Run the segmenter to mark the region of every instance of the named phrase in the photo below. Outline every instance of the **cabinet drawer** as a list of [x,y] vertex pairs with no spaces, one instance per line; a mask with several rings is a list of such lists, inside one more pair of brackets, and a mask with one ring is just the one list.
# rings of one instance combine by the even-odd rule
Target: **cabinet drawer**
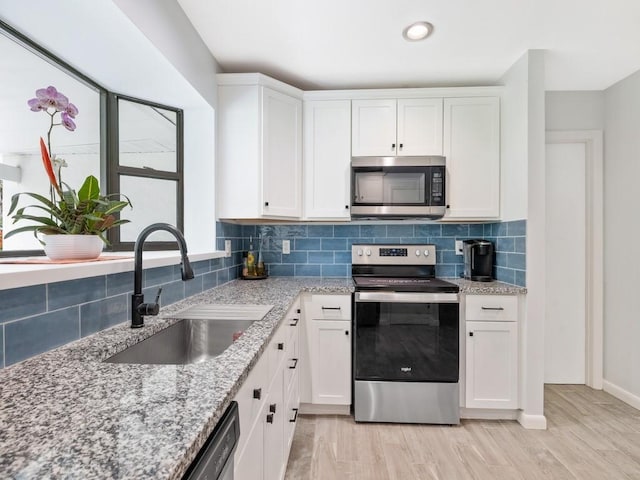
[[465,317],[467,321],[517,321],[518,313],[518,298],[514,295],[466,295],[466,315]]
[[307,311],[305,311],[306,318],[316,320],[328,319],[331,320],[351,320],[351,295],[311,295],[310,300],[306,305]]

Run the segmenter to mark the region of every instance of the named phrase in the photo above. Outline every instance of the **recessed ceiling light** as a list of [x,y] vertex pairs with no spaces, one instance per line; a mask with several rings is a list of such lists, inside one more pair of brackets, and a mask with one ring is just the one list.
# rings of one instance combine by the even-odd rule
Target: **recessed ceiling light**
[[433,30],[433,26],[430,22],[421,21],[420,22],[416,22],[410,25],[403,30],[403,37],[408,41],[418,41],[422,40],[426,38],[431,34]]

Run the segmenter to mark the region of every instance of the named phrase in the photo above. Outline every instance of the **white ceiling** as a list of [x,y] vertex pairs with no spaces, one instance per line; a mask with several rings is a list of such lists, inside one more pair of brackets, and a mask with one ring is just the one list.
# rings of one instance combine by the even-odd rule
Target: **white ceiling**
[[[640,69],[640,0],[231,0],[177,0],[225,72],[259,71],[307,90],[319,89],[483,85],[496,84],[513,63],[529,49],[546,49],[546,89],[551,90],[601,90]],[[427,20],[435,26],[434,33],[426,41],[409,43],[400,35],[405,26],[417,20]]]

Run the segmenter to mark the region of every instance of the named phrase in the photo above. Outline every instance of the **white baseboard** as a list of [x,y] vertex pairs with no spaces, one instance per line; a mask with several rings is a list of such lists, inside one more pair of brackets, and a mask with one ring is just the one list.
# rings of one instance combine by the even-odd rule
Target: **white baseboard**
[[547,421],[545,415],[535,415],[527,414],[523,412],[519,412],[517,419],[518,421],[524,428],[528,429],[547,430]]
[[606,380],[603,380],[603,387],[604,391],[610,394],[635,408],[640,410],[640,397],[610,382]]
[[460,417],[463,419],[497,420],[517,420],[519,411],[515,410],[487,409],[478,409],[462,407],[460,409]]
[[350,415],[350,405],[324,405],[305,403],[301,403],[299,409],[299,414],[324,415]]

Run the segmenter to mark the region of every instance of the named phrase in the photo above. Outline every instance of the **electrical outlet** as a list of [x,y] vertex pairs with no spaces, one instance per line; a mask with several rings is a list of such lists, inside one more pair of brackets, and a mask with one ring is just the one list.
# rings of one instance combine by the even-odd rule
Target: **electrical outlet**
[[225,257],[231,257],[232,255],[231,244],[231,240],[225,240]]
[[463,241],[461,240],[456,240],[455,243],[455,251],[456,255],[463,255]]
[[290,240],[283,240],[282,247],[282,253],[286,255],[290,254]]

